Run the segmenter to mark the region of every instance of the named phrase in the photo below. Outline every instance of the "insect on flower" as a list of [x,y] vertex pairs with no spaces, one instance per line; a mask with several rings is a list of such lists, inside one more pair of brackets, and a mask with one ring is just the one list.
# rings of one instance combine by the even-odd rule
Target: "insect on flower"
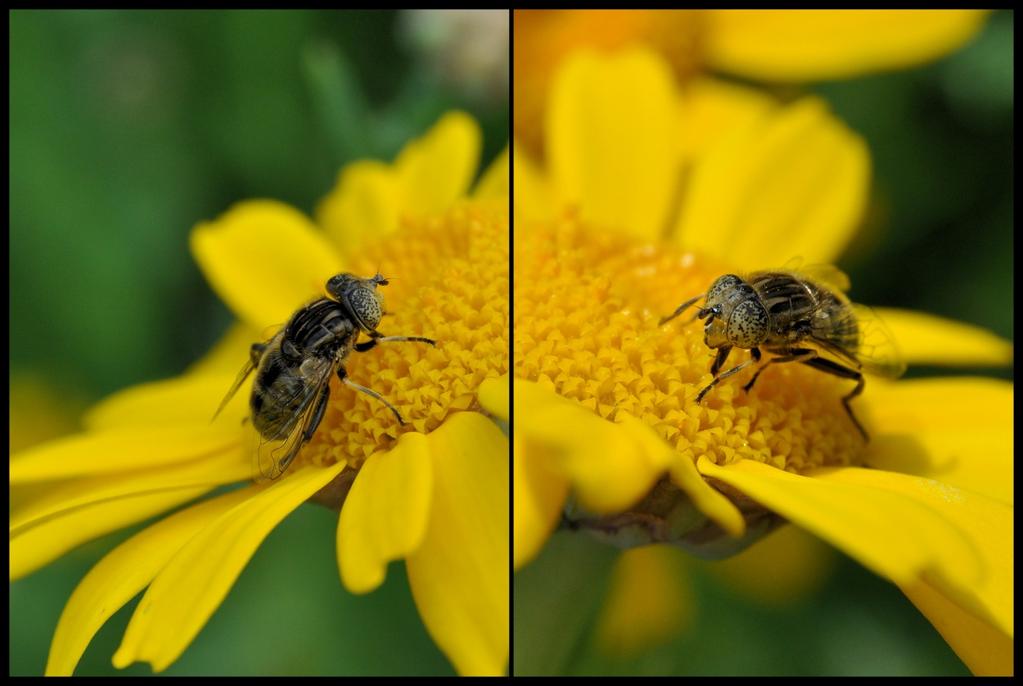
[[[801,268],[753,272],[744,278],[730,273],[717,278],[707,292],[685,301],[670,315],[660,320],[659,326],[678,316],[702,298],[707,298],[693,318],[705,319],[704,338],[706,346],[718,350],[710,370],[714,379],[696,395],[698,403],[722,380],[762,361],[761,348],[773,355],[760,366],[742,390],[749,392],[765,368],[776,363],[799,362],[820,371],[857,382],[855,388],[842,399],[846,412],[864,439],[869,440],[866,432],[851,410],[849,401],[861,393],[865,385],[864,372],[890,378],[900,377],[906,369],[887,330],[869,308],[850,302],[845,293],[850,287],[849,278],[831,265],[814,265]],[[726,371],[720,372],[733,347],[751,350],[751,358]]]
[[[416,341],[436,345],[433,339],[413,336],[384,336],[376,329],[384,313],[382,296],[375,288],[389,284],[381,274],[363,279],[344,272],[332,277],[325,283],[329,298],[321,298],[299,309],[281,330],[268,341],[251,345],[250,357],[215,413],[215,419],[252,372],[256,372],[250,399],[251,421],[259,436],[257,458],[261,475],[273,480],[283,473],[305,443],[312,438],[324,415],[330,394],[330,379],[334,373],[347,386],[383,402],[394,414],[400,425],[405,423],[399,411],[377,392],[353,382],[347,377],[345,362],[350,352],[366,352],[382,342]],[[369,336],[369,341],[359,342],[358,337],[364,332]]]

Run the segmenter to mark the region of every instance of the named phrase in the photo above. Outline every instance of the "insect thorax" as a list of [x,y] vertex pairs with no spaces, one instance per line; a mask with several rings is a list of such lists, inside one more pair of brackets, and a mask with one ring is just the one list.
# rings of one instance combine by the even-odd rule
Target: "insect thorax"
[[794,343],[809,336],[830,342],[846,350],[855,350],[858,334],[855,320],[845,299],[817,283],[782,272],[759,272],[750,276],[749,281],[766,309],[771,323],[771,335],[766,343],[780,345]]
[[324,298],[316,301],[297,312],[286,327],[284,341],[291,344],[297,354],[296,359],[301,359],[309,355],[313,355],[325,358],[332,357],[339,352],[346,352],[354,340],[357,330],[342,305],[332,300]]

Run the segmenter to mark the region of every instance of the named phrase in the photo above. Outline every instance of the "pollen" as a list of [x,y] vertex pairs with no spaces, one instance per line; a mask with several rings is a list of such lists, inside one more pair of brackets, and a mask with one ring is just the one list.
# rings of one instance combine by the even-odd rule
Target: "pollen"
[[344,363],[350,379],[383,395],[402,415],[406,423],[403,427],[385,404],[332,380],[329,405],[314,438],[296,459],[296,463],[330,464],[344,459],[355,469],[374,452],[392,447],[401,433],[411,431],[428,433],[439,427],[451,414],[462,411],[482,411],[476,397],[477,387],[487,378],[507,374],[509,362],[509,235],[506,209],[467,202],[434,218],[406,218],[400,230],[366,247],[346,268],[355,274],[372,275],[378,270],[390,281],[382,290],[386,313],[377,329],[386,335],[424,336],[438,341],[436,347],[417,342],[385,342],[364,353],[353,352]]
[[[698,405],[696,396],[713,378],[709,371],[715,353],[704,344],[702,322],[689,322],[689,313],[661,327],[657,322],[686,299],[705,292],[714,279],[735,269],[689,253],[654,244],[645,244],[585,225],[573,212],[556,222],[516,236],[514,298],[514,356],[516,377],[537,382],[614,423],[626,413],[648,424],[679,453],[693,460],[705,456],[720,465],[747,458],[797,473],[817,467],[856,464],[863,447],[862,439],[843,408],[841,398],[851,390],[852,384],[798,364],[771,364],[748,394],[741,389],[755,371],[753,366],[721,381]],[[734,348],[723,371],[748,359],[750,352]]]

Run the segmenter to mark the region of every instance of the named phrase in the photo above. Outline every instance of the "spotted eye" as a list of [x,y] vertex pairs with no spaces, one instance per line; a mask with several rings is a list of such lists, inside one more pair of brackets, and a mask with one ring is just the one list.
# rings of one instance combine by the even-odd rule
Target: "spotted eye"
[[743,281],[737,275],[728,274],[717,278],[708,291],[707,298],[708,304],[719,302],[726,299],[728,294],[737,287],[743,285]]
[[346,302],[352,313],[358,319],[358,323],[367,330],[374,330],[379,323],[382,316],[382,304],[380,296],[372,288],[361,286],[351,289],[347,295]]
[[742,348],[750,348],[759,345],[764,339],[768,332],[768,316],[762,305],[758,301],[752,299],[744,301],[735,307],[728,320],[727,333],[730,344]]
[[329,279],[326,285],[326,289],[335,299],[340,300],[344,298],[346,293],[357,280],[353,275],[346,273],[342,273],[334,276]]

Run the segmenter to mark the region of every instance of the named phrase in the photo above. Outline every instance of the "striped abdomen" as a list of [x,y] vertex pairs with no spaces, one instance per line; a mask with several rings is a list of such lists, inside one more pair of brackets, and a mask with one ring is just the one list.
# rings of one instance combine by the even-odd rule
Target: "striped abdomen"
[[296,312],[286,326],[268,345],[258,369],[250,401],[253,425],[265,438],[281,438],[289,434],[336,367],[347,355],[354,343],[356,330],[340,304],[329,299],[320,299]]

